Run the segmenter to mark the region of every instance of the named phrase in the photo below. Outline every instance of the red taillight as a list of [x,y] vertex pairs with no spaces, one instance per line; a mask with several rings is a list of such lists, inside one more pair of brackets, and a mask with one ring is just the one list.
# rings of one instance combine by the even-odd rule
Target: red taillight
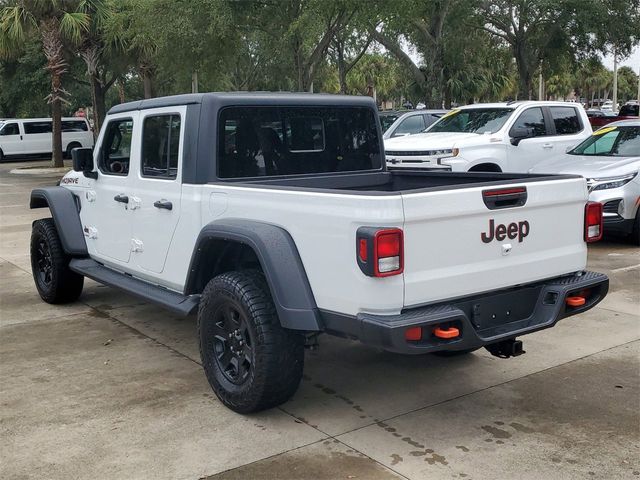
[[403,232],[399,229],[386,229],[377,231],[374,237],[374,275],[377,277],[382,277],[400,274],[403,272]]
[[588,202],[585,207],[584,236],[584,240],[589,243],[597,241],[602,238],[603,230],[603,205],[598,202]]

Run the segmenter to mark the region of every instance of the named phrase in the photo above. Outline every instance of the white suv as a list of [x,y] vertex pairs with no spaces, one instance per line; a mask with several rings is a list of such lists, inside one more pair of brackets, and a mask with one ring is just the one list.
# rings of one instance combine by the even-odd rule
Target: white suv
[[592,130],[585,111],[578,103],[537,101],[516,102],[468,105],[451,111],[421,134],[384,140],[387,165],[391,168],[423,168],[456,171],[526,172],[540,161],[560,157],[571,147],[576,145],[591,135]]

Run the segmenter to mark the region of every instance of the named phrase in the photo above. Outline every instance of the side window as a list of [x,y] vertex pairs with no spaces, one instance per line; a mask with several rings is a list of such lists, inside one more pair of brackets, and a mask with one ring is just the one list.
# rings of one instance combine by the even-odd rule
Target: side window
[[19,127],[17,123],[9,123],[4,125],[4,126],[0,131],[0,136],[19,135]]
[[142,159],[141,172],[143,176],[150,177],[168,179],[175,179],[177,175],[181,120],[179,115],[175,114],[167,115],[147,116],[144,120],[142,138]]
[[88,130],[86,122],[81,120],[70,120],[66,121],[62,121],[62,132],[75,132],[86,131]]
[[550,107],[551,115],[553,119],[557,135],[566,135],[575,134],[581,131],[582,127],[579,116],[575,108],[571,107],[554,107]]
[[413,134],[418,133],[422,131],[426,128],[424,121],[423,115],[414,115],[408,117],[399,124],[397,128],[393,134],[393,136],[397,136],[407,134]]
[[526,109],[523,113],[522,112],[512,127],[512,130],[519,128],[533,128],[534,132],[534,136],[542,136],[547,135],[543,113],[540,107]]
[[101,172],[105,174],[126,176],[129,170],[131,143],[133,123],[132,119],[120,119],[110,121],[106,128],[100,152],[99,163],[99,168]]
[[52,133],[52,121],[43,121],[41,122],[25,122],[24,124],[25,134],[35,134]]

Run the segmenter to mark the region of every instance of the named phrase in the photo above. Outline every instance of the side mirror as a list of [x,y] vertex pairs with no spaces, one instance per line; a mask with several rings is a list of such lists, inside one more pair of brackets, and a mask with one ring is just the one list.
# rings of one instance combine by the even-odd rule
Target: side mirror
[[72,152],[73,170],[77,172],[83,172],[84,176],[90,178],[97,179],[97,172],[94,172],[93,149],[88,147],[82,148],[74,148]]
[[529,127],[516,127],[511,130],[510,134],[511,140],[510,140],[512,145],[517,146],[520,142],[522,140],[527,138],[531,138],[535,136],[533,128]]

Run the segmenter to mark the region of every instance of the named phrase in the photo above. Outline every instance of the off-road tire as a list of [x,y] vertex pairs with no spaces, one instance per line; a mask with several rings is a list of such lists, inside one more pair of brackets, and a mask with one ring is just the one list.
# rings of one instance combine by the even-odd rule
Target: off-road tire
[[467,349],[459,350],[449,350],[433,352],[433,355],[444,357],[455,357],[469,354],[474,352],[478,350],[483,347],[476,347]]
[[[197,320],[201,359],[206,376],[212,388],[220,400],[229,408],[239,413],[250,413],[274,407],[286,401],[296,392],[302,377],[304,361],[304,336],[296,331],[285,329],[281,326],[265,278],[261,272],[252,270],[225,272],[209,281],[202,294]],[[234,334],[236,327],[240,334]],[[236,358],[234,363],[229,357]]]
[[35,221],[32,226],[30,249],[33,278],[40,297],[46,302],[52,304],[59,304],[73,302],[79,297],[83,289],[84,277],[69,269],[70,257],[64,253],[53,219],[49,218]]

